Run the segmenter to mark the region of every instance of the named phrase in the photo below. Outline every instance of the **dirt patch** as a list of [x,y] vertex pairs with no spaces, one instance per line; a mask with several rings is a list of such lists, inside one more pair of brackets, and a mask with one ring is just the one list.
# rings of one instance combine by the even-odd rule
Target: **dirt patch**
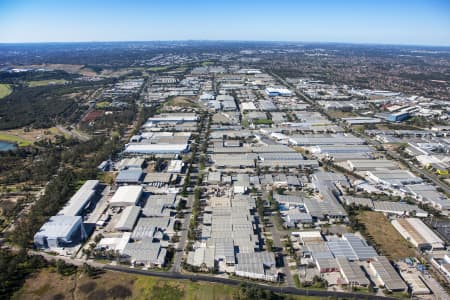
[[367,235],[375,244],[378,250],[382,252],[381,254],[386,256],[395,261],[408,257],[415,257],[415,251],[411,245],[402,237],[382,213],[369,211],[364,211],[358,215],[358,221],[365,225]]

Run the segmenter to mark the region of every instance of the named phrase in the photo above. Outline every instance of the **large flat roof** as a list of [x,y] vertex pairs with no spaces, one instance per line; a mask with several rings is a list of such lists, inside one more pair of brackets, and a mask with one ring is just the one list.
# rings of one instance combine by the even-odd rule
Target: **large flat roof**
[[95,190],[99,183],[99,180],[87,180],[77,192],[73,195],[65,206],[58,214],[59,215],[75,216],[80,214],[82,210],[93,197],[96,192]]
[[122,205],[126,206],[131,205],[135,205],[139,199],[142,194],[143,189],[142,186],[134,185],[131,185],[127,186],[123,186],[119,187],[113,196],[109,201],[110,205],[120,206]]
[[76,226],[82,222],[82,216],[71,216],[59,215],[57,216],[52,216],[40,229],[36,234],[36,236],[45,236],[49,238],[65,238],[69,236],[73,231]]

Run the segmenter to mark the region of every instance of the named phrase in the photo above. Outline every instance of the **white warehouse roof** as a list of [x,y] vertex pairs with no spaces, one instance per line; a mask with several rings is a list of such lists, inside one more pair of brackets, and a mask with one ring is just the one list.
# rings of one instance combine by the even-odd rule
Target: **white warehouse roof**
[[131,144],[127,145],[125,151],[123,152],[130,153],[152,154],[155,153],[174,153],[178,154],[186,151],[188,147],[188,143],[184,143],[182,144]]
[[122,186],[118,188],[118,189],[109,202],[110,206],[135,206],[142,194],[143,190],[144,189],[140,186],[135,185],[132,185],[128,186]]

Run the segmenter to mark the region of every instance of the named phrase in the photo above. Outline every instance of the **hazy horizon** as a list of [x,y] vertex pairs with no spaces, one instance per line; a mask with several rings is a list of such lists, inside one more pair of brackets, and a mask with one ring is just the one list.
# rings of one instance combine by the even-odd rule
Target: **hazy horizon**
[[193,1],[152,1],[148,2],[134,1],[88,1],[64,2],[52,0],[35,1],[25,0],[0,0],[0,43],[50,43],[95,42],[182,41],[230,41],[332,43],[396,45],[431,46],[450,46],[450,2],[441,0],[357,1],[353,0],[341,1],[324,0],[311,2],[299,1],[238,1],[214,2],[201,0]]

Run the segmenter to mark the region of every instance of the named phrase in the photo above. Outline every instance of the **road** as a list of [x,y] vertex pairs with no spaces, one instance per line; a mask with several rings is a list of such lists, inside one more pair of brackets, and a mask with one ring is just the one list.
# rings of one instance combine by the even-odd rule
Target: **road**
[[[127,268],[119,266],[106,265],[103,269],[112,271],[116,271],[128,273],[174,279],[209,282],[237,286],[246,281],[242,280],[211,276],[209,275],[185,274],[170,272],[164,272]],[[265,284],[247,282],[250,284],[276,293],[280,293],[296,295],[311,296],[341,298],[351,299],[388,300],[397,298],[383,297],[373,295],[342,292],[337,292],[322,290],[299,289],[292,287],[281,287]]]
[[84,133],[78,131],[74,129],[75,130],[69,130],[61,125],[56,125],[57,129],[64,134],[72,137],[84,142],[89,140],[90,138],[90,136]]
[[[184,214],[184,216],[181,235],[175,254],[174,261],[173,259],[173,264],[170,271],[173,272],[179,272],[181,271],[181,267],[182,259],[184,254],[184,250],[186,246],[187,242],[187,237],[189,228],[189,224],[191,216],[191,211],[189,208],[189,212]],[[187,202],[186,207],[191,208],[192,206],[193,200],[193,196],[190,194],[187,199]]]
[[[184,250],[186,247],[188,239],[188,233],[190,220],[192,215],[193,195],[189,193],[187,200],[186,207],[189,208],[188,213],[185,213],[184,218],[182,229],[182,234],[178,243],[178,246],[176,250],[175,255],[172,266],[170,270],[172,272],[180,272],[182,268],[181,267],[182,260],[184,255]],[[196,151],[196,156],[192,165],[199,161],[200,156],[202,153],[200,152],[202,143],[205,141],[206,135],[205,131],[206,127],[203,123],[202,131],[200,133],[199,146],[197,153]],[[191,187],[194,188],[193,184],[197,184],[198,169],[196,166],[191,172]]]
[[286,284],[290,287],[295,287],[295,283],[292,275],[289,268],[289,264],[287,256],[283,254],[283,245],[281,242],[281,240],[279,232],[275,225],[275,222],[273,214],[270,218],[271,225],[269,227],[270,232],[271,232],[274,245],[279,250],[282,255],[283,259],[283,271]]

